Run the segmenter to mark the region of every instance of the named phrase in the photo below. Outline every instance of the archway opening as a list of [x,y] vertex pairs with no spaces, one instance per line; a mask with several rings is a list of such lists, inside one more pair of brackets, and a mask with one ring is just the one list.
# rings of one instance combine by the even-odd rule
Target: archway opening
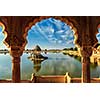
[[91,56],[90,59],[90,65],[91,77],[94,78],[99,78],[100,76],[100,28],[98,25],[96,37],[98,41],[98,44],[97,42],[93,48],[93,51]]
[[[80,63],[81,57],[78,46],[74,44],[75,36],[75,31],[72,29],[70,28],[73,28],[66,23],[60,20],[53,18],[47,18],[49,19],[44,19],[38,22],[29,29],[27,38],[28,42],[28,43],[25,48],[25,52],[29,53],[22,56],[22,75],[21,75],[23,80],[24,79],[30,78],[32,73],[34,73],[37,75],[65,75],[67,71],[68,72],[70,73],[71,77],[81,77],[81,61]],[[40,61],[33,58],[34,56],[32,58],[32,52],[37,49],[38,54],[40,52],[43,57],[48,57],[46,60]],[[29,73],[29,68],[30,70],[30,72]],[[29,74],[30,73],[30,76],[28,76]],[[30,68],[29,67],[27,66],[30,66]],[[26,78],[25,76],[26,74]]]
[[0,22],[0,79],[11,79],[12,77],[11,63],[11,59],[10,55],[8,51],[8,49],[3,42],[5,38],[4,32],[4,28],[5,28],[3,24]]

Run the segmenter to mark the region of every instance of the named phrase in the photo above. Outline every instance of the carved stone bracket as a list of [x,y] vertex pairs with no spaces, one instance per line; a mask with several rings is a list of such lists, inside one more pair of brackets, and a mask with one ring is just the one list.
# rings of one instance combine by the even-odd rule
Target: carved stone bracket
[[6,44],[10,45],[8,46],[10,47],[14,46],[12,47],[16,46],[14,47],[18,46],[17,47],[19,46],[20,47],[22,47],[22,46],[24,42],[24,38],[19,35],[15,34],[12,34],[8,36],[5,40]]

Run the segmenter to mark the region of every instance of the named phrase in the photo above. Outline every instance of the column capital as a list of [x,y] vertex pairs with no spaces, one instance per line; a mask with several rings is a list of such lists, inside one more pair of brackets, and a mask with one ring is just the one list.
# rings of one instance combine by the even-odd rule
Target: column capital
[[86,57],[87,58],[91,56],[92,54],[92,46],[82,46],[80,50],[81,50],[81,53],[82,57]]
[[20,46],[12,46],[11,48],[10,46],[9,52],[12,57],[20,57],[23,53],[23,48],[22,50]]

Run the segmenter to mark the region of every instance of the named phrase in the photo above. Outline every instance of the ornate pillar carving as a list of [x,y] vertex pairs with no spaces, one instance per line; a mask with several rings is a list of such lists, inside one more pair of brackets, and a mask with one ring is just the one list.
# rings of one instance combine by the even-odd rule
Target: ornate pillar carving
[[10,52],[11,57],[12,55],[12,81],[15,83],[19,83],[21,79],[20,78],[20,58],[22,54],[22,53],[19,48],[21,47],[11,47]]
[[90,71],[90,57],[92,54],[92,47],[90,46],[84,46],[81,48],[82,62],[82,83],[90,83],[91,82]]
[[80,18],[80,32],[82,35],[81,36],[82,42],[80,43],[83,43],[79,46],[81,46],[81,50],[82,60],[81,59],[82,63],[82,82],[85,83],[89,83],[91,79],[90,78],[90,57],[92,54],[92,43],[93,45],[92,41],[93,43],[92,39],[90,31],[91,32],[90,30],[94,30],[93,29],[90,25],[90,24],[92,21],[91,17],[89,16],[83,16],[81,17]]
[[24,48],[23,49],[23,44],[25,41],[22,35],[22,29],[23,21],[21,20],[22,18],[18,16],[10,16],[6,18],[8,19],[7,20],[8,32],[7,37],[6,37],[4,42],[9,49],[10,54],[12,58],[12,80],[15,84],[16,83],[20,82],[20,58],[23,52]]
[[12,81],[15,83],[19,83],[20,81],[20,58],[24,50],[23,45],[22,45],[24,41],[23,37],[20,35],[16,34],[12,34],[5,39],[5,43],[9,46],[10,50],[9,48],[9,52],[12,57]]

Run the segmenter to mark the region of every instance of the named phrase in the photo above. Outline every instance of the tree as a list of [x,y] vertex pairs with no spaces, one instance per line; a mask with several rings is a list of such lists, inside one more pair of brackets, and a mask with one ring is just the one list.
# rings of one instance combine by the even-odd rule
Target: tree
[[78,50],[76,46],[75,48],[72,49],[76,51]]

